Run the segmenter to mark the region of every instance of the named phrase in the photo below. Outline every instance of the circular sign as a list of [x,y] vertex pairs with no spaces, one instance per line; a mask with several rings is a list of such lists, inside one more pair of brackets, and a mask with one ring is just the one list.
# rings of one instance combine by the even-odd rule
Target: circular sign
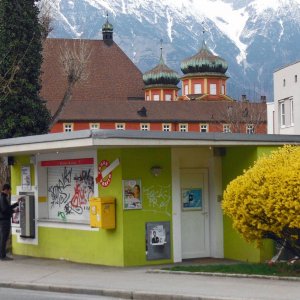
[[96,182],[101,184],[101,186],[106,187],[111,183],[112,178],[112,174],[111,172],[106,176],[103,179],[102,174],[102,173],[110,164],[111,163],[107,160],[103,160],[99,163],[98,168],[98,177],[96,178]]

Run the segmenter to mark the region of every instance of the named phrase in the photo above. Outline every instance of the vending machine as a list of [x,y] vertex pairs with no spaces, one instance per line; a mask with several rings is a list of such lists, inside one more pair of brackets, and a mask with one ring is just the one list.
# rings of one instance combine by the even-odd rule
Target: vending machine
[[34,194],[32,193],[24,192],[20,192],[19,195],[23,197],[22,198],[19,204],[20,216],[20,237],[25,238],[35,238],[35,201]]

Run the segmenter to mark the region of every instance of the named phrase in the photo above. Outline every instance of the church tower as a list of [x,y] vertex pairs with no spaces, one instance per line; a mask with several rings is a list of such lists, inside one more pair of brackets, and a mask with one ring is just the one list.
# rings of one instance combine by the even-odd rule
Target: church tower
[[109,23],[108,18],[108,14],[107,12],[106,22],[103,24],[102,29],[103,40],[107,45],[111,45],[113,42],[113,25]]
[[145,101],[175,101],[177,98],[177,94],[179,89],[177,85],[179,81],[179,77],[178,73],[169,68],[164,62],[162,52],[162,45],[161,48],[161,53],[159,63],[158,65],[143,75],[143,80],[145,84]]
[[226,81],[229,77],[225,74],[228,68],[227,62],[222,58],[213,54],[204,41],[200,50],[196,55],[195,55],[182,61],[181,65],[181,69],[184,75],[181,77],[182,83],[182,95],[191,98],[189,99],[206,100],[228,100],[229,97],[226,96]]

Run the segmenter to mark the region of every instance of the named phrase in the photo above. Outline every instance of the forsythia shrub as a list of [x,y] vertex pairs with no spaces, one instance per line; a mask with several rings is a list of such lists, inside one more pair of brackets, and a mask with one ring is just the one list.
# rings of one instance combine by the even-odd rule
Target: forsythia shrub
[[285,246],[296,255],[300,256],[300,146],[285,146],[267,156],[263,156],[255,162],[254,166],[245,171],[244,174],[231,181],[224,192],[222,206],[224,213],[230,217],[233,221],[233,227],[240,232],[247,241],[260,243],[261,239],[267,237],[277,241],[285,241]]

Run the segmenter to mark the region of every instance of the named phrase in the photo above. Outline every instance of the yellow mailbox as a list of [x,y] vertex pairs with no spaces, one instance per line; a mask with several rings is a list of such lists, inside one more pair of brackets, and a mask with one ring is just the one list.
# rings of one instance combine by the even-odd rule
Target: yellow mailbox
[[92,227],[96,227],[106,229],[111,229],[115,228],[115,198],[113,197],[94,197],[90,199],[90,226]]

